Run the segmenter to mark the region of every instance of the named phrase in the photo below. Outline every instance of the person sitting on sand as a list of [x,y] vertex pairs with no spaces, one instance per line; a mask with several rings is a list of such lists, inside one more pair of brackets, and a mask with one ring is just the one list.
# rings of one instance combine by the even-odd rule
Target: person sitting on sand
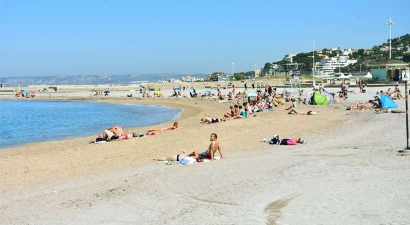
[[299,111],[295,109],[291,109],[288,113],[289,114],[305,115],[316,115],[316,112],[310,111],[305,112]]
[[284,110],[297,109],[296,99],[295,98],[291,98],[291,100],[292,104],[287,108]]
[[233,118],[237,119],[242,118],[247,118],[247,114],[245,110],[243,109],[242,105],[239,105],[238,107],[240,111],[239,115],[238,115]]
[[161,131],[176,130],[181,129],[183,128],[179,126],[178,123],[179,122],[174,122],[172,126],[168,127],[164,127],[161,129],[151,129],[146,132],[156,132]]
[[379,108],[375,110],[377,114],[378,113],[405,113],[405,110],[401,110],[387,109],[385,109]]
[[[214,160],[214,158],[216,151],[218,151],[221,159],[225,158],[224,157],[221,149],[220,143],[217,139],[217,135],[216,133],[212,133],[210,136],[210,140],[211,142],[207,150],[198,154],[198,159],[207,159]],[[197,151],[193,151],[193,154],[197,153],[195,152]]]

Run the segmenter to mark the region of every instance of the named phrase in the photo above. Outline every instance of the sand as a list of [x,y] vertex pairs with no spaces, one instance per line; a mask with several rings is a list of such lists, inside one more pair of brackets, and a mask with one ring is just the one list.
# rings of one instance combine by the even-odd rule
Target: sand
[[[95,136],[49,142],[37,143],[0,150],[0,173],[1,177],[0,220],[2,224],[323,224],[410,224],[410,159],[408,154],[396,152],[406,146],[405,114],[376,114],[372,111],[345,111],[346,106],[359,101],[367,101],[376,93],[375,87],[366,94],[351,94],[349,100],[326,106],[312,106],[300,105],[299,109],[316,111],[317,115],[307,116],[287,115],[284,109],[287,105],[276,108],[270,112],[256,113],[257,117],[235,120],[209,125],[200,125],[199,121],[205,112],[218,117],[229,110],[229,103],[218,103],[211,99],[198,100],[194,99],[126,98],[118,96],[92,98],[80,95],[58,97],[64,99],[89,100],[166,105],[186,109],[178,121],[183,130],[160,132],[152,136],[102,144],[88,144]],[[169,165],[151,160],[153,157],[162,156],[193,150],[204,151],[209,143],[209,135],[213,132],[217,133],[226,159],[192,165]],[[296,146],[278,146],[260,142],[264,138],[269,138],[278,133],[282,139],[303,137],[308,143]],[[144,132],[150,128],[161,127],[165,124],[150,127],[138,128],[132,131]],[[399,108],[404,109],[404,100],[399,100]]]

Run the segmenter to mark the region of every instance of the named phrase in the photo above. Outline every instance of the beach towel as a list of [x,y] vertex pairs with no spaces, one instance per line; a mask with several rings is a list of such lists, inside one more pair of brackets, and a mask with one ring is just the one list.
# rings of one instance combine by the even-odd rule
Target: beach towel
[[181,158],[178,162],[180,164],[186,165],[190,164],[194,164],[196,163],[196,159],[192,157],[185,157]]

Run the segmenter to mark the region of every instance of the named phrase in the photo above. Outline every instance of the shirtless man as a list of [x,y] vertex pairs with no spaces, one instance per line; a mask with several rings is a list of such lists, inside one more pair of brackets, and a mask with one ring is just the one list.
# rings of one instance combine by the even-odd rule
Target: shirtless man
[[123,128],[119,126],[114,126],[114,127],[104,130],[103,138],[107,140],[116,139],[123,139],[125,138]]
[[200,159],[209,158],[210,160],[214,160],[214,156],[217,150],[219,152],[221,160],[222,159],[224,158],[222,153],[220,144],[218,140],[217,139],[217,134],[213,133],[210,135],[210,139],[211,143],[206,151],[198,154],[198,156]]

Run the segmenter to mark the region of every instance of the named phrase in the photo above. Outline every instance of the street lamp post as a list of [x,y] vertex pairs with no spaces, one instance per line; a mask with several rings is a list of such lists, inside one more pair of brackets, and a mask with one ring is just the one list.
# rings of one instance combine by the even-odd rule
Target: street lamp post
[[313,87],[315,87],[315,76],[314,78],[315,72],[315,62],[314,58],[315,56],[314,52],[315,54],[314,39],[313,42],[313,51],[312,56],[313,54],[312,58],[312,62],[313,60],[312,65],[312,73],[313,83]]
[[256,78],[256,69],[257,65],[255,63],[254,65],[254,78]]
[[389,47],[390,53],[390,60],[391,58],[391,54],[392,50],[391,43],[392,39],[391,35],[392,37],[391,32],[392,34],[391,28],[394,23],[391,18],[390,16],[389,22],[388,20],[387,25],[389,25],[390,37],[389,41],[390,43]]
[[[231,63],[232,69],[232,75],[234,78],[234,63]],[[229,80],[228,79],[228,81],[229,81]]]

